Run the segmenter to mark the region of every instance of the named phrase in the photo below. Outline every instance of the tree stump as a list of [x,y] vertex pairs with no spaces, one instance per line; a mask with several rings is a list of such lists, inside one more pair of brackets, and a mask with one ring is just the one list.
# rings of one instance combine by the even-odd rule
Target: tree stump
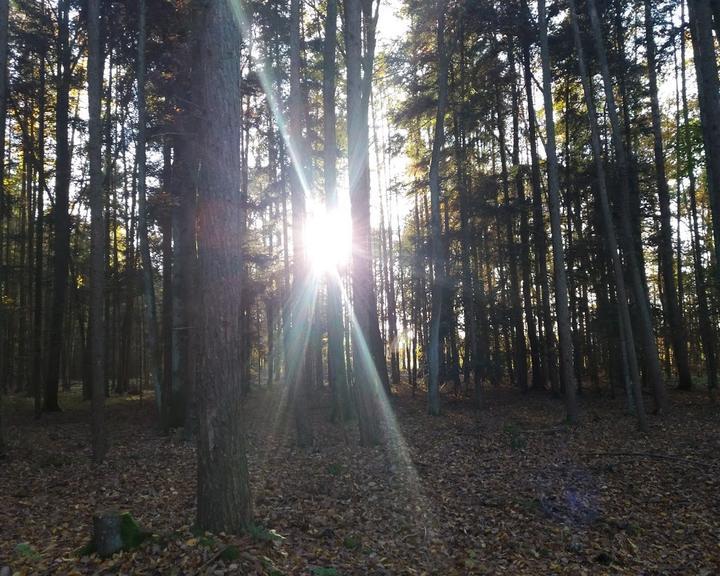
[[119,512],[113,511],[98,512],[93,518],[93,546],[98,555],[105,557],[109,556],[123,549],[124,546],[122,532],[122,516]]

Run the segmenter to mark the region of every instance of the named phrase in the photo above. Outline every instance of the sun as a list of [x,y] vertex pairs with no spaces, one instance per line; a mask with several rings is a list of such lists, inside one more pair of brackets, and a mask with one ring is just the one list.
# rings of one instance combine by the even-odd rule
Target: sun
[[337,210],[329,212],[323,207],[318,207],[308,211],[305,230],[305,241],[306,255],[311,268],[318,276],[341,271],[349,265],[352,251],[352,242],[351,221],[349,215],[343,211]]

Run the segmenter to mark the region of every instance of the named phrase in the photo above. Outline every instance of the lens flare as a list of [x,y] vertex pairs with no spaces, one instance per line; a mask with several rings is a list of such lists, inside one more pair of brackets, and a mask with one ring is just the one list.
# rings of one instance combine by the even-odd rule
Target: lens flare
[[349,264],[352,246],[350,218],[339,210],[328,212],[321,208],[308,213],[305,231],[305,239],[306,255],[313,272],[317,275],[325,275],[345,269]]

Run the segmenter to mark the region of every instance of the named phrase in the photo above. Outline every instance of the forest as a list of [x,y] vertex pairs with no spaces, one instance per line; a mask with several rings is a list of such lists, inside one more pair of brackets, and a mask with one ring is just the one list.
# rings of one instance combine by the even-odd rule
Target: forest
[[40,574],[306,575],[555,574],[720,574],[720,432],[717,396],[720,313],[720,0],[0,0],[0,576]]

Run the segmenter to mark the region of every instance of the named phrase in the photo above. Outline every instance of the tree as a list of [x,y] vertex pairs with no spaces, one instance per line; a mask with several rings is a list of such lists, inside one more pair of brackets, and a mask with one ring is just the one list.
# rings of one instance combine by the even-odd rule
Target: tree
[[578,409],[576,397],[576,385],[568,300],[568,291],[561,226],[559,188],[559,175],[555,139],[555,130],[549,48],[547,33],[547,20],[544,0],[538,0],[538,14],[540,37],[545,117],[547,138],[546,151],[548,162],[548,193],[553,253],[553,263],[560,355],[561,380],[564,389],[568,421],[574,424],[578,418]]
[[380,438],[378,398],[390,386],[379,328],[376,293],[373,280],[370,210],[369,136],[368,115],[374,56],[375,31],[378,5],[366,0],[344,0],[347,79],[348,171],[351,206],[353,240],[352,287],[352,304],[354,319],[352,327],[353,365],[361,444],[377,444]]
[[88,89],[89,135],[88,153],[90,166],[90,176],[89,189],[91,213],[91,247],[90,296],[90,353],[92,365],[92,444],[93,458],[95,462],[103,462],[106,450],[105,425],[104,421],[105,387],[105,320],[103,314],[105,298],[105,245],[104,192],[102,185],[101,149],[102,125],[100,116],[102,84],[102,61],[100,37],[100,11],[99,0],[88,0]]
[[300,0],[291,0],[290,37],[290,97],[289,132],[292,163],[291,188],[293,247],[293,278],[291,302],[291,329],[286,340],[287,361],[298,442],[302,446],[312,445],[312,432],[309,427],[307,401],[311,361],[310,335],[313,323],[315,293],[310,290],[305,249],[305,220],[306,216],[305,193],[307,178],[305,152],[305,146],[302,136],[302,112],[303,106],[300,79],[301,58],[300,53]]
[[[337,141],[335,108],[336,104],[336,80],[337,70],[336,59],[337,37],[337,0],[328,0],[326,10],[323,61],[323,89],[324,185],[326,208],[330,218],[334,217],[338,208],[337,187]],[[344,420],[350,416],[350,405],[348,381],[345,361],[343,316],[340,279],[331,273],[327,280],[328,351],[329,377],[335,398],[334,417]]]
[[49,322],[49,333],[44,405],[45,411],[51,412],[60,410],[58,402],[58,391],[60,376],[60,367],[70,254],[70,232],[69,193],[71,177],[71,155],[68,136],[69,120],[69,101],[72,73],[69,33],[70,0],[58,0],[57,14],[58,19],[55,132],[56,148],[55,201],[53,210],[54,226],[54,235],[53,294]]
[[660,219],[659,260],[663,281],[664,306],[673,347],[674,357],[678,372],[678,388],[688,390],[693,386],[689,367],[685,326],[682,317],[678,300],[673,265],[672,229],[670,207],[670,195],[666,173],[662,134],[661,118],[658,96],[657,67],[654,23],[651,0],[644,0],[644,7],[646,46],[653,138],[653,148],[656,172],[658,202],[660,209]]
[[[42,364],[41,360],[43,356],[43,280],[44,218],[44,201],[46,182],[45,162],[46,108],[46,66],[47,46],[43,40],[40,50],[39,92],[38,115],[38,178],[35,259],[35,288],[33,306],[34,310],[33,325],[33,355],[35,359],[32,368],[32,384],[36,417],[40,416],[42,409]],[[41,3],[41,15],[45,18],[45,4],[44,0]]]
[[698,89],[698,96],[706,161],[706,167],[709,197],[712,215],[712,225],[714,241],[716,280],[716,289],[720,289],[720,87],[720,83],[712,24],[711,0],[687,0],[689,19]]
[[240,34],[230,0],[204,1],[194,19],[200,41],[201,83],[198,87],[197,104],[200,116],[198,124],[201,160],[198,214],[199,277],[200,297],[198,328],[202,340],[198,357],[197,405],[198,421],[198,467],[197,522],[202,529],[235,533],[248,527],[253,517],[242,420],[238,417],[242,403],[238,346],[241,340],[240,325],[243,241],[241,230],[245,212],[240,199],[240,127],[241,109],[240,84]]
[[146,15],[145,0],[138,0],[137,106],[138,110],[138,124],[136,146],[136,158],[138,174],[138,231],[142,268],[145,333],[148,351],[147,355],[153,387],[156,395],[156,403],[161,412],[163,401],[160,371],[160,360],[156,300],[153,282],[153,271],[148,238],[148,213],[146,187],[146,114],[145,73]]
[[[7,71],[8,37],[9,0],[0,0],[0,230],[2,227],[2,218],[5,211],[5,188],[4,184],[5,166],[5,142],[6,120],[7,94]],[[3,409],[2,400],[3,390],[0,390],[0,458],[4,457],[6,448],[3,424]],[[4,309],[0,313],[0,319],[4,320]]]
[[445,264],[440,222],[440,158],[444,145],[444,120],[447,103],[447,80],[448,68],[445,44],[445,3],[441,0],[437,4],[437,49],[436,54],[438,65],[438,99],[435,123],[430,170],[432,261],[433,266],[432,313],[430,330],[429,357],[428,410],[431,415],[440,415],[439,383],[440,361],[440,328],[445,288]]
[[[704,267],[698,212],[697,191],[692,133],[688,109],[687,80],[685,59],[686,51],[686,35],[682,32],[680,39],[682,118],[682,130],[683,136],[680,149],[684,152],[684,160],[682,170],[687,174],[688,182],[688,193],[690,206],[692,235],[693,265],[697,296],[698,319],[708,381],[708,388],[712,394],[717,386],[717,366],[715,344],[715,333],[712,323],[707,291],[707,279]],[[684,2],[681,17],[681,30],[685,29]]]

